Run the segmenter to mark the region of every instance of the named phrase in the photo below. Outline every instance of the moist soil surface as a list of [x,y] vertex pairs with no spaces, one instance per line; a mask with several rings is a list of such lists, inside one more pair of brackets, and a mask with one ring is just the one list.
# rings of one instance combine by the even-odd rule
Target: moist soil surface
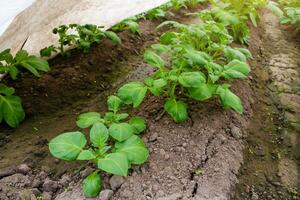
[[[146,164],[132,169],[129,176],[124,178],[103,174],[103,190],[99,199],[105,200],[103,196],[108,195],[114,200],[141,200],[152,199],[157,200],[252,199],[296,199],[299,186],[298,178],[299,156],[299,131],[297,123],[288,123],[287,116],[297,120],[299,101],[289,101],[292,105],[288,110],[283,108],[277,85],[284,82],[279,78],[275,80],[271,65],[271,60],[274,65],[281,48],[287,48],[276,44],[279,36],[282,46],[287,42],[294,47],[286,49],[291,61],[284,62],[295,62],[296,70],[295,80],[284,84],[290,86],[291,91],[282,93],[299,95],[299,64],[300,44],[296,43],[297,39],[290,36],[291,30],[283,30],[271,13],[264,12],[260,25],[256,28],[252,27],[252,36],[250,48],[254,58],[250,63],[253,71],[248,79],[231,82],[233,91],[240,97],[244,105],[244,114],[240,115],[230,110],[223,110],[217,99],[199,103],[193,101],[189,102],[189,121],[177,125],[163,111],[164,99],[150,96],[145,101],[140,108],[132,111],[132,113],[147,118],[148,129],[142,136],[150,150],[150,157]],[[67,58],[58,56],[50,61],[52,71],[36,79],[25,73],[17,82],[6,81],[16,88],[17,94],[22,98],[27,117],[18,129],[12,130],[2,124],[0,128],[0,199],[29,199],[35,196],[42,196],[44,200],[49,199],[65,200],[84,199],[81,190],[81,180],[94,168],[90,163],[58,161],[49,154],[47,145],[50,139],[63,132],[77,130],[75,122],[78,114],[89,111],[97,111],[102,113],[106,111],[106,97],[114,93],[121,84],[133,80],[139,80],[152,73],[152,68],[145,64],[142,57],[144,49],[157,41],[160,33],[155,31],[155,27],[163,21],[140,20],[140,35],[134,35],[126,31],[119,33],[123,44],[115,47],[108,40],[99,46],[94,46],[89,53],[85,54],[76,49],[71,51],[71,56]],[[187,23],[195,23],[195,17],[184,15],[203,8],[199,7],[194,9],[177,11],[170,19]],[[289,174],[293,175],[293,182],[289,182]],[[274,39],[268,33],[274,33]]]

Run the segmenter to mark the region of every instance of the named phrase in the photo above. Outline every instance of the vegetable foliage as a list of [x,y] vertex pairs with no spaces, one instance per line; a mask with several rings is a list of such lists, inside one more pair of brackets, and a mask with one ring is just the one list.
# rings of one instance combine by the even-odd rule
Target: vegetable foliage
[[49,57],[52,53],[57,52],[63,55],[67,55],[67,52],[65,50],[65,46],[77,46],[85,52],[88,52],[90,49],[92,44],[95,43],[99,44],[103,38],[107,38],[115,44],[121,43],[120,38],[114,32],[110,31],[104,31],[100,29],[104,27],[91,24],[80,25],[76,24],[72,24],[68,25],[62,25],[58,27],[53,29],[53,33],[59,35],[59,46],[57,47],[53,45],[43,48],[40,52],[41,57]]
[[[6,49],[0,53],[0,74],[7,74],[14,80],[16,80],[20,74],[22,69],[25,69],[31,73],[35,76],[40,77],[40,72],[46,72],[50,70],[48,62],[33,55],[29,55],[27,51],[23,50],[18,51],[15,57],[10,53],[10,49]],[[0,124],[3,120],[10,126],[16,128],[25,117],[25,113],[22,106],[21,99],[13,94],[15,93],[14,88],[6,86],[5,84],[0,83]]]
[[138,135],[146,129],[146,123],[144,119],[136,116],[132,117],[128,120],[129,114],[127,113],[120,113],[122,106],[124,103],[121,99],[116,96],[110,96],[107,102],[108,106],[108,110],[102,118],[98,112],[90,112],[79,115],[77,122],[77,127],[84,129],[89,128],[89,134],[90,144],[87,144],[85,133],[77,131],[73,132],[67,132],[59,135],[50,141],[49,148],[52,155],[60,159],[69,161],[74,160],[90,160],[99,168],[84,179],[83,183],[83,188],[84,194],[88,197],[94,197],[98,195],[101,189],[101,183],[100,172],[102,171],[121,176],[128,176],[128,169],[133,165],[138,165],[143,163],[148,159],[149,152],[143,141]]

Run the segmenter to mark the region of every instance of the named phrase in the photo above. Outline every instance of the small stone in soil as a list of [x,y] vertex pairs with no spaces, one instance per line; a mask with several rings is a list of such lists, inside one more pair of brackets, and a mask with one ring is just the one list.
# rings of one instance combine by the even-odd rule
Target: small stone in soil
[[31,168],[26,164],[21,164],[18,168],[18,172],[19,172],[25,175],[31,171]]
[[47,178],[44,183],[43,186],[43,190],[47,192],[55,192],[58,188],[59,186],[57,182],[55,181],[53,181],[48,178]]
[[241,139],[243,136],[241,132],[240,128],[237,127],[233,125],[231,128],[231,133],[232,137],[234,137],[236,139]]
[[52,194],[49,192],[43,192],[42,197],[43,200],[51,200],[52,198]]
[[108,200],[112,197],[113,193],[113,191],[108,189],[104,190],[102,190],[99,195],[99,200]]
[[110,185],[112,190],[115,190],[121,187],[121,186],[124,182],[125,180],[124,178],[120,176],[115,176],[115,175],[110,178],[109,183]]

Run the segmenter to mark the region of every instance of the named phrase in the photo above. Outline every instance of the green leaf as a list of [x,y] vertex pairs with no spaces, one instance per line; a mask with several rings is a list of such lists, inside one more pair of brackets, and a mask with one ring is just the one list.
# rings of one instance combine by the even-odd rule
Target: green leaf
[[25,113],[22,106],[21,101],[21,99],[19,97],[11,95],[12,94],[14,93],[14,89],[9,87],[5,88],[2,87],[0,93],[7,95],[5,96],[0,94],[0,122],[4,119],[6,123],[10,126],[14,128],[18,127],[21,121],[23,121],[25,117]]
[[98,196],[99,193],[101,189],[101,180],[99,175],[98,172],[93,172],[93,173],[86,177],[83,182],[83,191],[85,195],[85,196],[90,197],[94,197]]
[[127,157],[124,153],[113,153],[106,155],[103,159],[99,159],[98,162],[98,168],[100,168],[102,170],[115,175],[123,176],[127,176],[128,172],[129,165]]
[[191,61],[193,65],[203,66],[207,64],[208,62],[208,61],[205,57],[205,53],[198,51],[197,51],[193,49],[186,49],[185,57]]
[[108,139],[109,135],[108,129],[106,127],[103,123],[99,122],[96,122],[92,127],[90,131],[90,139],[94,146],[95,145],[97,147],[103,147],[106,143]]
[[246,56],[241,52],[239,50],[231,48],[232,47],[228,47],[224,49],[224,53],[226,58],[230,61],[235,60],[235,59],[243,62],[246,62],[247,60]]
[[184,72],[179,76],[178,80],[181,85],[185,87],[197,87],[202,84],[206,82],[206,78],[204,74],[202,72],[198,72],[194,71],[196,72]]
[[17,78],[18,73],[19,75],[19,71],[17,67],[13,65],[9,67],[9,74],[13,80],[16,80]]
[[164,45],[162,44],[159,43],[151,45],[151,48],[157,52],[159,54],[165,53],[169,51],[170,51],[170,47],[166,46],[168,45]]
[[228,85],[224,84],[224,85],[218,87],[217,92],[217,94],[219,94],[222,103],[225,108],[231,108],[235,110],[237,112],[241,114],[243,113],[243,108],[242,103],[239,97],[235,95],[235,94],[231,92]]
[[13,87],[9,87],[4,84],[0,83],[0,94],[3,94],[9,96],[15,93],[15,89]]
[[149,86],[149,90],[156,96],[159,96],[163,89],[167,84],[167,83],[164,79],[160,78],[162,79],[153,80],[150,87]]
[[23,50],[19,50],[21,51],[18,51],[15,57],[15,60],[18,62],[22,62],[24,60],[28,59],[29,55],[27,51]]
[[[49,65],[47,61],[42,59],[35,56],[29,56],[25,58],[25,54],[23,53],[22,52],[19,59],[22,61],[19,61],[21,66],[22,66],[28,70],[33,74],[38,77],[40,76],[38,71],[48,72],[50,69]],[[16,58],[17,60],[17,55]]]
[[77,160],[91,160],[96,158],[96,156],[94,152],[90,150],[84,150],[82,151],[81,151],[77,158]]
[[109,128],[109,132],[110,136],[117,140],[117,141],[121,142],[127,139],[131,136],[133,135],[133,128],[130,124],[126,123],[113,123]]
[[136,117],[132,117],[129,121],[129,124],[133,127],[134,131],[135,134],[139,134],[145,130],[146,128],[146,124],[145,120],[141,117],[135,116]]
[[117,112],[120,108],[120,104],[121,106],[122,101],[119,97],[115,96],[109,96],[108,98],[107,105],[108,103],[108,108],[110,111]]
[[239,61],[240,60],[234,60],[232,61],[224,67],[224,70],[222,74],[226,79],[235,78],[246,78],[247,76],[250,72],[251,71],[249,65],[247,63]]
[[13,57],[11,53],[10,54],[10,49],[6,49],[0,53],[0,61],[4,61],[8,64],[14,63],[13,62]]
[[123,113],[119,114],[115,114],[115,117],[117,121],[119,121],[125,119],[129,116],[127,113]]
[[120,143],[121,142],[116,143],[115,148],[116,148],[116,152],[120,152],[125,154],[131,164],[140,164],[144,163],[147,159],[149,155],[149,152],[144,143],[142,139],[135,135],[134,135],[125,141]]
[[142,102],[145,96],[147,91],[147,87],[141,82],[132,82],[124,85],[119,89],[117,94],[120,99],[126,104],[133,104],[133,107],[138,107]]
[[146,50],[144,54],[144,60],[150,65],[154,67],[160,68],[160,69],[164,67],[165,63],[163,59],[158,55],[154,52],[150,50]]
[[102,122],[102,120],[99,113],[95,112],[87,112],[89,113],[84,113],[79,115],[76,123],[78,127],[83,128],[87,128],[95,124],[95,123]]
[[246,56],[247,59],[252,58],[253,58],[251,53],[248,49],[242,48],[236,48],[236,50],[240,51],[242,53]]
[[129,21],[124,22],[129,28],[132,33],[138,33],[139,31],[139,24],[135,21],[131,20],[127,20]]
[[109,39],[115,44],[120,44],[121,42],[121,40],[115,32],[110,31],[106,31],[105,34],[105,36]]
[[176,101],[175,99],[171,99],[167,100],[164,106],[165,110],[169,113],[176,123],[182,122],[188,119],[187,111],[187,106],[184,102],[180,101]]
[[49,144],[49,149],[52,155],[60,159],[65,160],[75,160],[78,156],[85,146],[87,141],[86,140],[85,136],[83,133],[76,131],[78,132],[69,132],[59,135],[51,140]]
[[168,33],[164,33],[160,38],[160,42],[165,45],[168,45],[172,43],[174,39],[178,38],[177,37],[177,34],[173,32],[166,32]]
[[207,99],[211,98],[213,94],[211,88],[206,84],[201,84],[199,85],[197,86],[199,87],[192,87],[188,89],[189,95],[191,97],[196,100],[201,101],[207,100]]

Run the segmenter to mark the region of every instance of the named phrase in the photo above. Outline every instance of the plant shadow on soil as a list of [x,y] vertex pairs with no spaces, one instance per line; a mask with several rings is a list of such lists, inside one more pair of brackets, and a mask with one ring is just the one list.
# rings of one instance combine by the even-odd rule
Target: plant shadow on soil
[[[131,113],[146,117],[149,128],[143,136],[151,153],[149,160],[146,164],[140,167],[134,167],[130,175],[118,191],[114,194],[113,199],[156,199],[165,198],[200,199],[227,198],[237,180],[237,176],[243,160],[242,150],[243,142],[250,119],[256,118],[250,123],[251,132],[260,133],[261,129],[269,133],[275,131],[273,126],[251,126],[268,120],[270,125],[273,115],[272,103],[266,100],[263,88],[265,82],[256,80],[266,80],[266,77],[256,77],[257,74],[267,74],[257,69],[261,64],[258,58],[258,62],[252,61],[250,65],[255,67],[252,77],[244,81],[232,81],[233,89],[241,98],[244,104],[245,114],[241,116],[229,110],[224,111],[217,99],[202,103],[189,102],[190,118],[185,124],[174,124],[168,116],[163,114],[163,99],[154,97],[148,97],[140,108],[135,110]],[[65,162],[54,159],[49,153],[47,145],[50,139],[62,132],[76,130],[75,120],[79,113],[89,111],[97,111],[103,113],[106,109],[106,97],[114,93],[119,86],[125,81],[142,79],[153,70],[143,62],[143,50],[158,40],[158,33],[153,30],[161,21],[140,20],[141,36],[134,35],[126,31],[119,33],[123,43],[119,46],[115,46],[106,41],[100,46],[94,46],[90,53],[84,54],[79,50],[72,50],[70,58],[63,58],[59,56],[51,60],[52,72],[43,75],[41,79],[34,79],[27,73],[18,81],[13,83],[8,80],[9,84],[15,87],[18,95],[22,98],[27,117],[23,124],[15,131],[1,125],[0,130],[0,168],[23,163],[27,163],[38,169],[46,170],[57,178],[67,172],[73,172],[81,169],[83,162]],[[273,169],[267,169],[273,161],[268,151],[273,149],[273,145],[263,143],[269,147],[265,152],[269,161],[261,166],[255,162],[255,169],[269,170],[273,174]],[[170,19],[185,22],[195,21],[193,17],[184,15],[187,11],[180,11]],[[259,55],[259,47],[251,43],[252,52]],[[248,156],[245,152],[246,160],[260,158]],[[108,182],[104,182],[103,188],[109,188]],[[237,190],[242,195],[244,186]],[[246,171],[246,177],[250,177],[251,171]],[[253,29],[254,40],[257,32]],[[248,141],[251,147],[251,136]],[[254,182],[259,179],[251,178]],[[255,138],[254,144],[259,140]],[[262,140],[268,140],[269,136]]]

